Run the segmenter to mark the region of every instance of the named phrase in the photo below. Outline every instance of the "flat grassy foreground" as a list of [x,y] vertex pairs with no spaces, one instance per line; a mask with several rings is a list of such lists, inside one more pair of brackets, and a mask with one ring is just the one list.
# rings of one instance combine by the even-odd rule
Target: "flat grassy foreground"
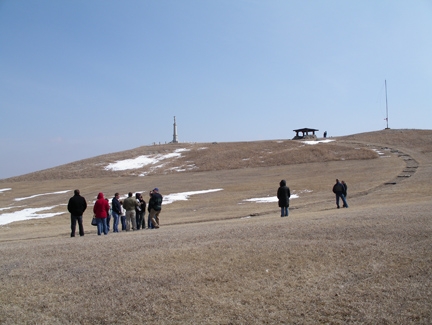
[[[98,237],[86,218],[86,233],[85,237],[69,238],[68,215],[14,223],[0,228],[0,324],[321,324],[432,324],[432,184],[432,131],[408,131],[400,132],[356,135],[344,139],[346,146],[375,146],[392,149],[394,153],[387,158],[302,164],[197,173],[153,176],[151,180],[163,184],[165,189],[172,182],[173,191],[212,188],[219,184],[225,190],[205,197],[167,206],[161,214],[162,226],[159,230],[143,230]],[[274,204],[241,204],[243,197],[261,197],[275,193],[280,178],[286,178],[290,187],[299,192],[305,189],[313,191],[290,202],[292,206],[289,218],[280,218],[278,208]],[[349,183],[349,209],[336,209],[331,189],[335,177],[340,175]],[[95,181],[100,187],[109,186],[109,180],[103,178],[94,180],[56,180],[55,185],[72,186],[81,183],[93,191]],[[1,187],[20,187],[23,195],[30,195],[34,180],[5,183]],[[52,183],[46,182],[41,192],[56,189]],[[408,177],[403,176],[411,163],[417,165]],[[140,185],[127,177],[130,187]]]

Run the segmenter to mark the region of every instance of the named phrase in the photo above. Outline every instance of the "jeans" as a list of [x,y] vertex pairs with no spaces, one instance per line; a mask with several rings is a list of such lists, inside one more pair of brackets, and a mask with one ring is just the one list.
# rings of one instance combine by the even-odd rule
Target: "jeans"
[[112,214],[113,220],[113,232],[117,233],[119,232],[118,228],[119,220],[119,215],[115,212],[113,210]]
[[77,221],[78,222],[79,228],[79,232],[80,236],[84,236],[83,219],[83,217],[81,216],[75,216],[71,214],[71,237],[75,237],[76,225]]
[[108,229],[107,225],[106,218],[96,218],[97,226],[97,234],[100,235],[101,235],[102,231],[106,236],[108,233]]
[[288,206],[286,207],[281,207],[281,217],[284,217],[289,215],[289,208]]
[[137,213],[136,217],[137,229],[141,229],[139,228],[145,229],[145,211],[140,211],[142,212]]
[[143,220],[143,216],[141,211],[136,211],[136,224],[138,230],[139,228],[140,230],[141,226]]
[[344,194],[340,193],[336,193],[336,202],[337,208],[341,207],[339,205],[339,198],[341,198],[343,202],[343,206],[347,208],[348,208],[348,205],[345,198]]
[[107,228],[109,232],[110,229],[110,225],[111,215],[108,215],[106,219],[107,219]]
[[124,215],[122,215],[120,219],[121,219],[122,231],[125,231],[126,229],[126,216]]

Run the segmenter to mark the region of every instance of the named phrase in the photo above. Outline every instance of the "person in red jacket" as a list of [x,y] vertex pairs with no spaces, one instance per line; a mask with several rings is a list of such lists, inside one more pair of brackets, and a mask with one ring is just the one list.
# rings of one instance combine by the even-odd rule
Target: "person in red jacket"
[[93,210],[97,223],[97,232],[99,236],[103,232],[106,236],[108,233],[107,218],[109,211],[109,204],[107,200],[105,200],[103,193],[99,193],[97,197],[97,200],[94,205]]

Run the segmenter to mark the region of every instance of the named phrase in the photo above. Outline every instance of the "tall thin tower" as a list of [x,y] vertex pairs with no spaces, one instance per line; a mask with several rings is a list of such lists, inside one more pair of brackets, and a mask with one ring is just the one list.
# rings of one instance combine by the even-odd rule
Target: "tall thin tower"
[[385,79],[385,90],[386,106],[386,122],[387,126],[386,129],[389,129],[388,122],[389,118],[388,117],[388,108],[387,93],[387,84]]
[[176,121],[176,117],[174,116],[173,132],[173,138],[172,143],[178,143],[177,128]]

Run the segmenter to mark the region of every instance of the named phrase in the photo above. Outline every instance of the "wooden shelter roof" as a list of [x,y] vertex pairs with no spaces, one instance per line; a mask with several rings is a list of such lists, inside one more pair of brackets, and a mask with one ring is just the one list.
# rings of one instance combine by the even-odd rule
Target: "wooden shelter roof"
[[296,132],[310,132],[319,131],[318,129],[306,128],[303,128],[294,130],[292,131]]

